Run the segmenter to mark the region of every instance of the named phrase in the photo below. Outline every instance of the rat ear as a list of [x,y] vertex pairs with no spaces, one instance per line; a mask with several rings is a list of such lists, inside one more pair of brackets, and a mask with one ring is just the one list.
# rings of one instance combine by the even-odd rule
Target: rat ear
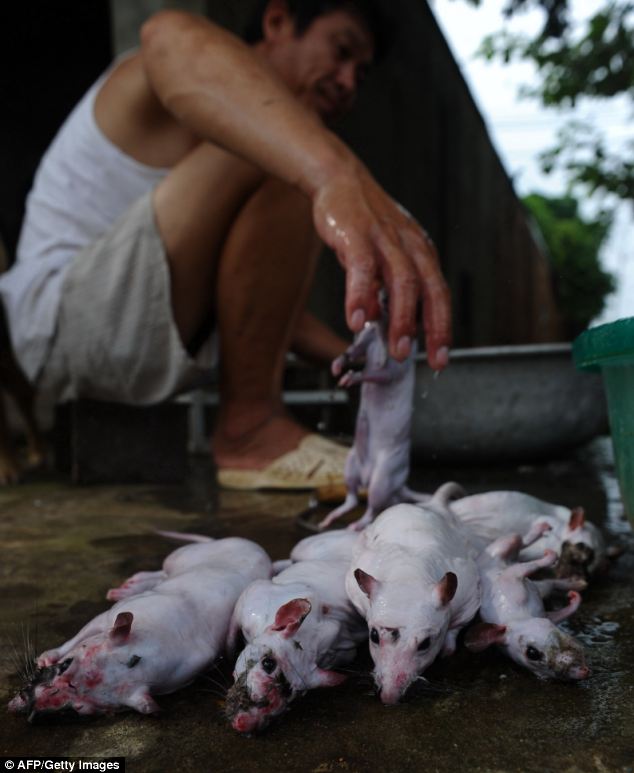
[[290,601],[281,606],[277,611],[274,622],[269,630],[282,632],[283,636],[287,638],[295,634],[301,625],[303,621],[310,612],[312,608],[311,603],[306,599],[298,598]]
[[117,616],[109,635],[115,644],[123,644],[127,639],[129,637],[133,620],[133,614],[130,612],[120,612]]
[[438,606],[446,606],[453,598],[456,592],[458,584],[458,580],[456,574],[452,572],[447,572],[443,577],[436,585],[433,592],[437,602]]
[[465,645],[471,652],[479,652],[484,650],[494,644],[504,644],[506,631],[506,626],[486,623],[479,623],[468,629],[464,639]]
[[579,506],[572,509],[569,520],[568,527],[571,532],[583,526],[585,522],[585,512],[584,508]]
[[360,588],[370,600],[375,593],[376,593],[380,585],[379,581],[358,567],[354,571],[354,576]]

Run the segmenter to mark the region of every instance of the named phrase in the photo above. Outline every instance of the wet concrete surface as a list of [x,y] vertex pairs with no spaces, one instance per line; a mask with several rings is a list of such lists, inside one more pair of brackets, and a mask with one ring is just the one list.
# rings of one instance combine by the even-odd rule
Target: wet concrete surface
[[[264,736],[241,738],[225,723],[219,686],[229,680],[230,666],[224,662],[178,693],[158,698],[163,713],[149,718],[131,712],[93,719],[56,719],[29,724],[24,715],[4,714],[0,723],[0,755],[125,757],[128,771],[190,770],[351,772],[360,771],[634,771],[634,543],[618,494],[609,439],[601,438],[567,459],[524,467],[415,468],[411,481],[420,489],[431,490],[448,479],[459,480],[470,492],[514,488],[567,506],[584,505],[590,518],[602,526],[609,539],[628,548],[606,577],[598,578],[585,593],[580,611],[563,626],[585,643],[594,675],[578,684],[541,682],[492,650],[474,656],[461,647],[453,658],[436,662],[426,674],[430,684],[397,708],[382,707],[364,673],[369,661],[361,657],[357,673],[341,688],[313,692],[301,698]],[[305,534],[295,520],[308,504],[308,494],[218,492],[212,484],[211,467],[204,461],[194,464],[186,486],[73,486],[50,476],[36,475],[20,486],[0,490],[1,589],[0,650],[1,699],[6,703],[20,685],[16,661],[27,651],[38,653],[69,638],[91,617],[108,607],[104,592],[135,571],[158,568],[164,556],[177,546],[154,533],[156,529],[194,531],[217,537],[235,535],[256,539],[275,559],[285,557],[294,543]]]

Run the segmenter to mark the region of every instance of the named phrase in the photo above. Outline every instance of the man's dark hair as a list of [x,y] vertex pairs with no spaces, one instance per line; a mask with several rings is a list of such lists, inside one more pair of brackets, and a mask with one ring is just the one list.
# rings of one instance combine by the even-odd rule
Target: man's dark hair
[[[285,0],[289,13],[294,18],[296,32],[298,36],[303,34],[313,21],[318,17],[337,10],[346,10],[357,16],[366,24],[374,39],[374,61],[381,59],[385,55],[388,45],[387,20],[381,12],[377,0]],[[242,36],[246,43],[253,44],[263,39],[262,23],[264,12],[271,0],[259,0],[249,20],[246,25]]]

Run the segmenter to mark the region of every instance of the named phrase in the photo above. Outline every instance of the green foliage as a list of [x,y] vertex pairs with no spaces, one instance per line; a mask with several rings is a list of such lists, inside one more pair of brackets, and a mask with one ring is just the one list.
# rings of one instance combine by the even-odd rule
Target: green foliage
[[602,268],[599,259],[599,250],[609,231],[611,224],[611,216],[603,211],[593,220],[583,218],[579,213],[578,201],[571,196],[551,197],[533,193],[523,200],[536,221],[543,236],[552,265],[559,306],[566,321],[568,334],[572,338],[584,329],[603,310],[606,298],[615,288],[615,278]]
[[594,127],[579,121],[570,121],[560,130],[555,146],[543,152],[540,156],[542,168],[547,174],[557,166],[567,171],[569,179],[584,186],[590,194],[599,191],[609,192],[625,200],[634,200],[634,141],[629,142],[624,153],[617,154],[607,149],[605,141]]
[[[515,35],[503,30],[488,36],[481,42],[480,55],[489,59],[497,58],[507,63],[515,59],[531,60],[537,68],[541,83],[536,88],[523,90],[523,94],[537,98],[547,107],[574,107],[580,98],[608,99],[621,94],[634,101],[634,0],[609,0],[588,20],[580,32],[573,30],[569,20],[569,0],[509,0],[504,15],[511,16],[524,8],[539,7],[545,12],[545,22],[541,31],[534,39],[524,35]],[[598,130],[589,131],[587,126],[581,130],[578,122],[571,121],[561,130],[556,146],[545,152],[541,160],[544,171],[549,171],[558,166],[566,170],[572,183],[580,184],[591,193],[597,191],[614,194],[623,199],[632,200],[634,187],[634,142],[618,155],[607,151],[605,141]],[[481,0],[470,0],[472,4],[479,5]]]

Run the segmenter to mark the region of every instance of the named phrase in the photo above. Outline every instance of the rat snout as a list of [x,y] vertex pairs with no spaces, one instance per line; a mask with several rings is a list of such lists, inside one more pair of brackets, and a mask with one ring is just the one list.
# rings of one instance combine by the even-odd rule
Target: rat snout
[[248,676],[245,671],[229,690],[226,697],[225,706],[226,714],[234,730],[246,734],[257,732],[263,730],[273,718],[283,712],[292,698],[292,692],[285,690],[284,686],[270,679],[264,681],[260,679],[248,680]]
[[582,680],[588,678],[591,674],[591,670],[588,666],[584,664],[585,665],[574,666],[569,669],[568,673],[568,677],[573,680]]
[[400,698],[400,691],[396,690],[393,688],[384,689],[386,688],[378,688],[378,694],[382,703],[385,705],[395,705],[399,702]]
[[26,712],[28,709],[30,701],[29,696],[25,692],[21,691],[8,703],[8,711],[14,713]]
[[277,716],[284,711],[287,706],[288,701],[277,691],[270,690],[267,697],[261,699],[256,702],[252,702],[250,706],[238,710],[231,719],[231,724],[234,729],[241,733],[251,733],[261,731]]
[[554,670],[557,677],[563,680],[582,680],[588,678],[592,671],[586,663],[583,653],[575,648],[567,648],[557,654],[554,660]]
[[254,732],[260,729],[263,725],[262,718],[256,714],[249,712],[241,712],[232,719],[231,724],[234,730],[240,733],[246,734]]
[[408,689],[411,680],[408,674],[402,672],[391,678],[378,677],[376,680],[377,691],[381,701],[385,705],[395,705],[400,702],[402,697]]

